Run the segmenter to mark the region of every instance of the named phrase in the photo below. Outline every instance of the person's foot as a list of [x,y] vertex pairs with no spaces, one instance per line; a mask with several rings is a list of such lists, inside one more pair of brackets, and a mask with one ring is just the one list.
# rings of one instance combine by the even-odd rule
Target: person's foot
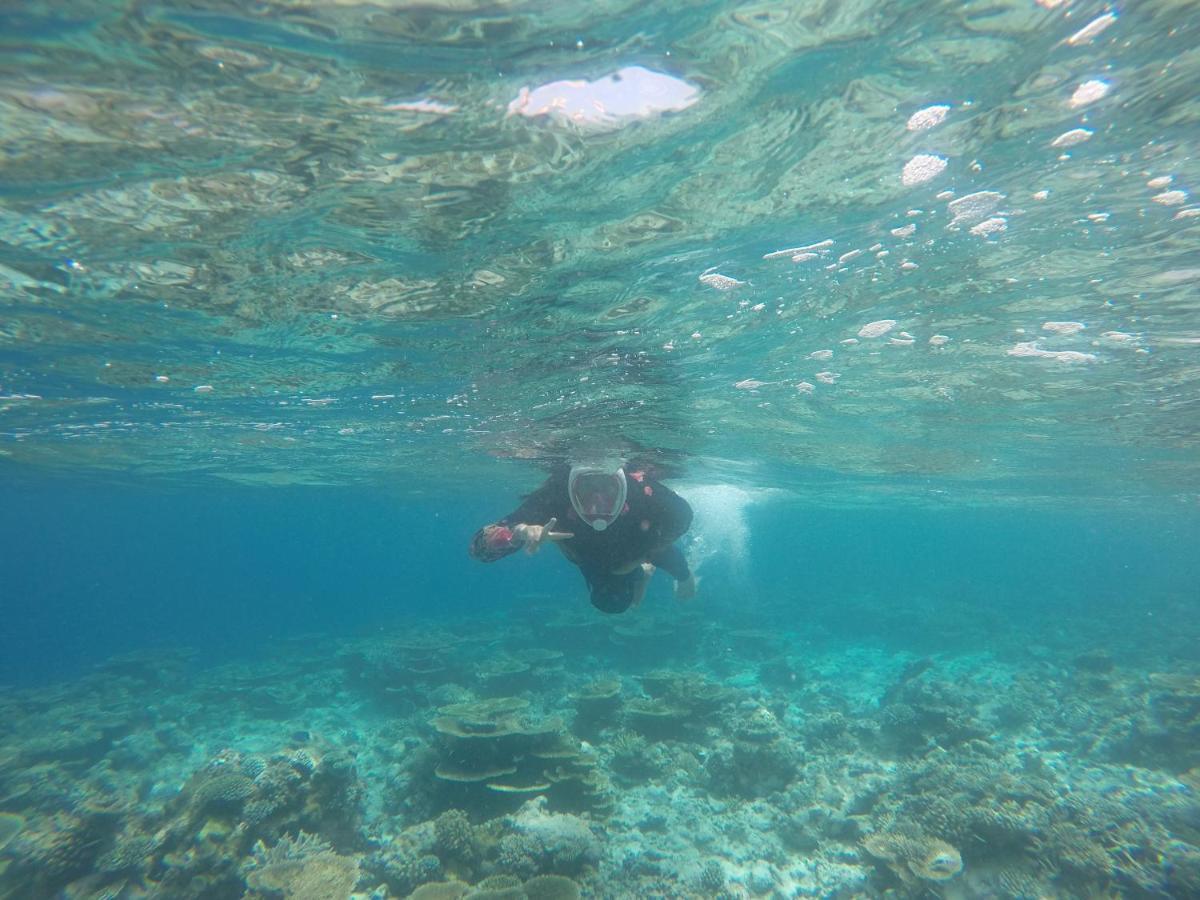
[[687,578],[676,583],[675,590],[675,596],[678,601],[687,601],[693,599],[696,593],[698,585],[698,579],[694,574],[690,574]]

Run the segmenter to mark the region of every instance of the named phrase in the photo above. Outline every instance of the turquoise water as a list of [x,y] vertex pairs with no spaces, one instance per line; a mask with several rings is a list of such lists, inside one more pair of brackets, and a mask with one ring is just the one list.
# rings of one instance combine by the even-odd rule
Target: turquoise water
[[[426,0],[11,4],[0,16],[0,898],[556,897],[1200,897],[1200,406],[1200,200],[1200,14],[1190,4],[999,0],[989,3],[661,3]],[[475,529],[506,514],[559,463],[598,455],[645,467],[691,503],[696,519],[679,544],[700,581],[695,600],[676,602],[668,575],[655,574],[643,605],[616,617],[594,611],[580,575],[553,550],[482,566],[466,554]]]

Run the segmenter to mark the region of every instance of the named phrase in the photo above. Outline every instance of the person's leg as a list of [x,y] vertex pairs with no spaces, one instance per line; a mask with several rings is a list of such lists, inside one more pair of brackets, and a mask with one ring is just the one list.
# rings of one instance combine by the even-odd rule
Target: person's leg
[[655,566],[650,563],[642,563],[639,569],[635,570],[635,574],[642,574],[640,580],[635,586],[631,606],[636,607],[640,605],[643,599],[651,578],[655,571]]
[[607,574],[589,579],[589,585],[591,589],[591,603],[600,611],[611,614],[618,614],[624,612],[641,600],[649,577],[644,568],[639,566],[631,572],[623,574]]

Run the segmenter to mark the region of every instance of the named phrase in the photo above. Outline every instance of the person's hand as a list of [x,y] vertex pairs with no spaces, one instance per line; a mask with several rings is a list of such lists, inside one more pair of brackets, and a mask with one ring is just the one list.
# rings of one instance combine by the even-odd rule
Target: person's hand
[[675,590],[675,596],[678,601],[687,601],[693,599],[696,593],[698,585],[698,580],[694,574],[690,574],[687,578],[676,583]]
[[544,526],[520,524],[513,529],[514,534],[520,537],[527,553],[531,555],[537,552],[544,541],[556,542],[566,540],[574,537],[573,533],[554,531],[558,519],[552,517]]

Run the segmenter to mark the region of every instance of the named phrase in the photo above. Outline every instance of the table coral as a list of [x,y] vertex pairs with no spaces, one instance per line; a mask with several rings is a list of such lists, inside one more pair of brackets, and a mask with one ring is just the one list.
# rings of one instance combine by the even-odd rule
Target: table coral
[[916,884],[922,881],[945,881],[957,875],[963,868],[962,859],[957,849],[944,841],[914,831],[873,834],[864,840],[863,847],[871,856],[884,862],[889,870],[905,884]]

